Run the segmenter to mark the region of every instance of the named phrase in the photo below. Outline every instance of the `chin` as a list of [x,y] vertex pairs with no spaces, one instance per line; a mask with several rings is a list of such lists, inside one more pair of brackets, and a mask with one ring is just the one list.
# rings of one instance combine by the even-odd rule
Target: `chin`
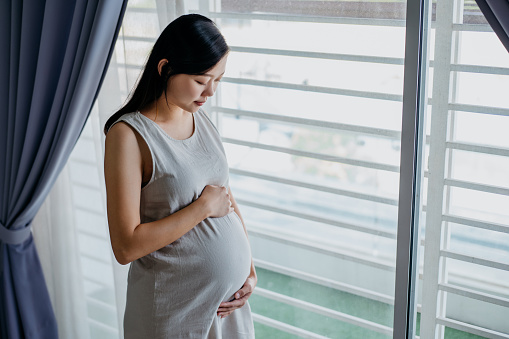
[[198,111],[202,106],[194,105],[192,105],[185,109],[185,110],[191,113],[194,113]]
[[181,105],[183,106],[178,106],[184,111],[189,113],[192,114],[196,112],[200,109],[200,107],[196,107],[196,105],[191,105],[187,106]]

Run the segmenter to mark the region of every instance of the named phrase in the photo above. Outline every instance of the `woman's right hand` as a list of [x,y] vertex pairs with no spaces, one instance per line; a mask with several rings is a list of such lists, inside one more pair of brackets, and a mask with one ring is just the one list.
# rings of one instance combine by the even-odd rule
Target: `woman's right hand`
[[204,208],[206,209],[208,217],[222,217],[234,211],[228,192],[227,188],[213,185],[209,185],[204,188],[199,198],[204,204]]

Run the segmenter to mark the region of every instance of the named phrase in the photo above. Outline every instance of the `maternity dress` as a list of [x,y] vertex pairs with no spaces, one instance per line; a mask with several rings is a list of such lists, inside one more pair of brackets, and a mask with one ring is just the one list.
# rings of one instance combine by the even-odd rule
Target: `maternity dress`
[[[223,217],[205,219],[176,241],[131,263],[128,278],[127,301],[124,319],[124,338],[149,339],[163,338],[254,339],[254,332],[249,303],[222,319],[216,315],[220,302],[231,300],[235,292],[243,286],[250,272],[251,258],[249,243],[239,216],[234,212]],[[192,136],[184,140],[173,139],[156,123],[138,112],[126,114],[114,123],[125,122],[144,139],[150,151],[153,166],[151,180],[141,189],[141,204],[140,208],[141,222],[145,223],[161,219],[187,206],[197,199],[206,185],[229,186],[228,166],[220,137],[214,125],[203,111],[193,113],[194,129]]]

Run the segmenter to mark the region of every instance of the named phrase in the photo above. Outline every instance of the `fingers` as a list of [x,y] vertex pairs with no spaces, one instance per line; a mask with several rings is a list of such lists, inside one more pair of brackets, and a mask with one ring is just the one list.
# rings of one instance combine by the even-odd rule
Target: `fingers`
[[245,285],[244,285],[240,290],[235,293],[235,299],[239,299],[243,297],[251,291],[248,291],[249,287]]
[[232,202],[229,195],[228,189],[225,187],[223,187],[224,190],[227,198],[228,200],[228,214],[232,213],[233,211],[234,213],[234,210]]
[[217,311],[217,315],[223,318],[230,314],[237,309],[241,308],[245,304],[245,300],[242,301],[238,300],[234,300],[236,301],[226,303],[229,305],[224,305],[219,307]]
[[222,318],[224,318],[234,312],[232,311],[230,312],[226,312],[218,313],[217,315],[221,317]]
[[202,192],[201,196],[204,200],[209,211],[208,216],[213,218],[222,217],[233,212],[234,210],[233,205],[233,201],[230,199],[228,187],[212,185],[207,185]]
[[218,315],[219,314],[226,312],[232,312],[237,309],[238,309],[242,308],[238,306],[236,307],[219,307],[217,311]]
[[238,299],[232,300],[234,301],[222,302],[219,306],[218,311],[218,315],[221,313],[227,312],[231,312],[244,306],[249,296],[247,294],[242,297]]
[[239,299],[236,299],[232,301],[220,303],[218,310],[218,316],[220,313],[227,312],[232,312],[237,309],[241,308],[245,305],[249,295],[245,295],[245,296]]
[[239,308],[218,308],[217,313],[219,315],[226,313],[230,313]]
[[234,309],[242,307],[245,303],[247,299],[248,298],[240,298],[242,299],[237,299],[232,301],[226,302],[224,302],[219,305],[219,309],[223,309],[222,308],[226,310]]
[[235,310],[243,307],[252,293],[255,285],[256,285],[256,278],[248,277],[242,288],[235,292],[233,301],[222,302],[219,306],[217,311],[217,315],[223,318],[231,314]]
[[224,199],[226,199],[228,203],[228,208],[230,209],[232,205],[232,203],[230,199],[228,189],[226,187],[222,186],[221,188],[221,192],[224,196]]
[[246,283],[242,286],[242,288],[238,290],[235,294],[235,299],[237,299],[242,298],[246,296],[249,297],[253,290],[253,287],[250,282],[249,277],[247,281],[246,279]]
[[237,309],[243,307],[252,293],[252,286],[246,283],[242,288],[235,293],[234,297],[235,299],[231,301],[223,302],[219,305],[219,307],[217,311],[217,315],[223,318],[227,316]]

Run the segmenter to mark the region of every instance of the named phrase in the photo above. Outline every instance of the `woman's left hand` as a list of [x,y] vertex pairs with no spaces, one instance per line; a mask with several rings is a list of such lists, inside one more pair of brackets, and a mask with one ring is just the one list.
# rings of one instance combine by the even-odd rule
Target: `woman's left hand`
[[226,302],[222,302],[219,306],[217,313],[217,315],[223,318],[231,314],[235,310],[243,307],[252,293],[257,283],[257,279],[256,275],[250,275],[247,279],[242,288],[236,292],[234,296],[234,300]]

